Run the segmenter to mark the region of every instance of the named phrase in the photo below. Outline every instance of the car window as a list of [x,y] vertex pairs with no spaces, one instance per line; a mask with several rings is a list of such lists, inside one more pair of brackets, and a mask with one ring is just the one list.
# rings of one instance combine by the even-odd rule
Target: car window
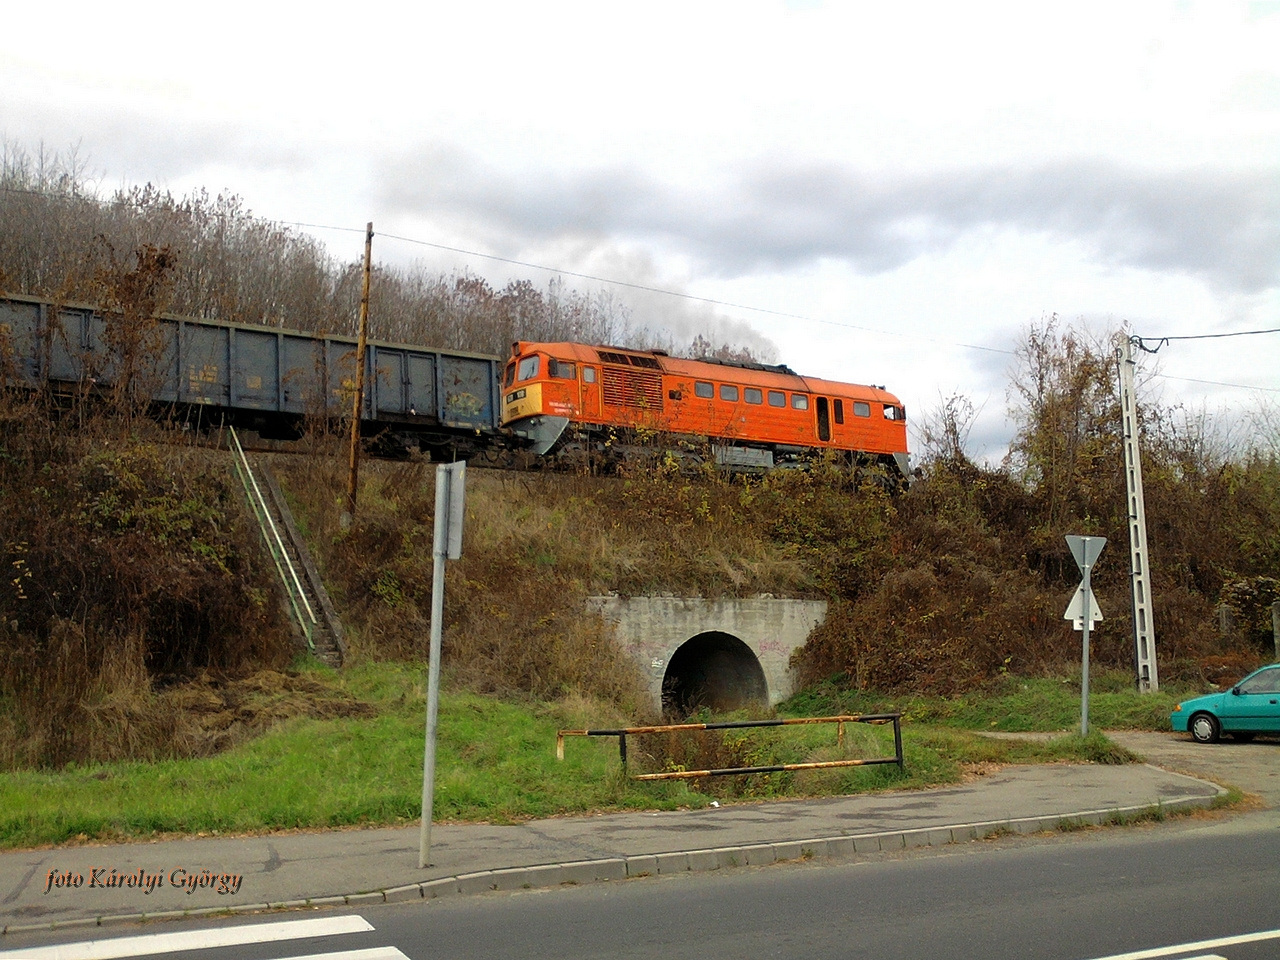
[[1241,692],[1253,694],[1264,693],[1275,693],[1280,692],[1280,668],[1264,670],[1248,678],[1238,685]]

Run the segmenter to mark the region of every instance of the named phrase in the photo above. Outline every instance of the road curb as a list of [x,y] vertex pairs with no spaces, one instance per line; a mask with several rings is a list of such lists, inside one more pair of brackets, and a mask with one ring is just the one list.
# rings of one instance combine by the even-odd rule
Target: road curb
[[702,872],[816,859],[840,859],[875,853],[970,842],[1005,835],[1026,835],[1045,832],[1066,832],[1090,826],[1120,825],[1211,806],[1228,790],[1204,780],[1217,791],[1215,796],[1184,796],[1141,805],[895,831],[805,839],[486,870],[349,894],[229,906],[111,915],[41,923],[3,926],[0,935],[100,927],[109,925],[214,916],[227,916],[283,910],[427,900],[521,889],[549,888],[690,872]]

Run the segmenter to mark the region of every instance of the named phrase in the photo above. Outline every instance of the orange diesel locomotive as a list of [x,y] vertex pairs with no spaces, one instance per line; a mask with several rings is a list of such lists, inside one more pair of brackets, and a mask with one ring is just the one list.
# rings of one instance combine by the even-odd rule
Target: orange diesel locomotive
[[660,351],[642,351],[565,342],[543,343],[517,341],[503,373],[501,424],[530,440],[537,455],[563,449],[601,450],[612,429],[627,428],[710,441],[717,463],[735,469],[764,469],[828,451],[844,454],[853,462],[884,462],[905,478],[908,470],[905,411],[898,399],[880,387],[842,383],[800,376],[786,366],[674,358]]

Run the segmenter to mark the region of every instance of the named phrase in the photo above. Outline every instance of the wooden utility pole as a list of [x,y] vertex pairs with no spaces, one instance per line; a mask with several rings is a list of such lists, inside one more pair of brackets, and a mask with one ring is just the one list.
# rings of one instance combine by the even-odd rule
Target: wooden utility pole
[[349,478],[344,519],[348,524],[354,520],[357,498],[360,439],[360,424],[363,406],[363,402],[371,273],[371,253],[373,234],[373,225],[371,221],[367,223],[362,295],[360,306],[355,385],[351,426],[349,469]]

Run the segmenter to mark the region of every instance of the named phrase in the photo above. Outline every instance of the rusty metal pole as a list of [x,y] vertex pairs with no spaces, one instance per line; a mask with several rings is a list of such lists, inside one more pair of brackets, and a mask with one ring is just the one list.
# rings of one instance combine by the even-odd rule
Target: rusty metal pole
[[349,477],[343,525],[349,525],[354,519],[356,509],[358,481],[360,425],[363,403],[371,272],[371,253],[373,234],[373,223],[367,222],[362,294],[360,309],[356,365],[356,373],[351,430],[349,464]]

